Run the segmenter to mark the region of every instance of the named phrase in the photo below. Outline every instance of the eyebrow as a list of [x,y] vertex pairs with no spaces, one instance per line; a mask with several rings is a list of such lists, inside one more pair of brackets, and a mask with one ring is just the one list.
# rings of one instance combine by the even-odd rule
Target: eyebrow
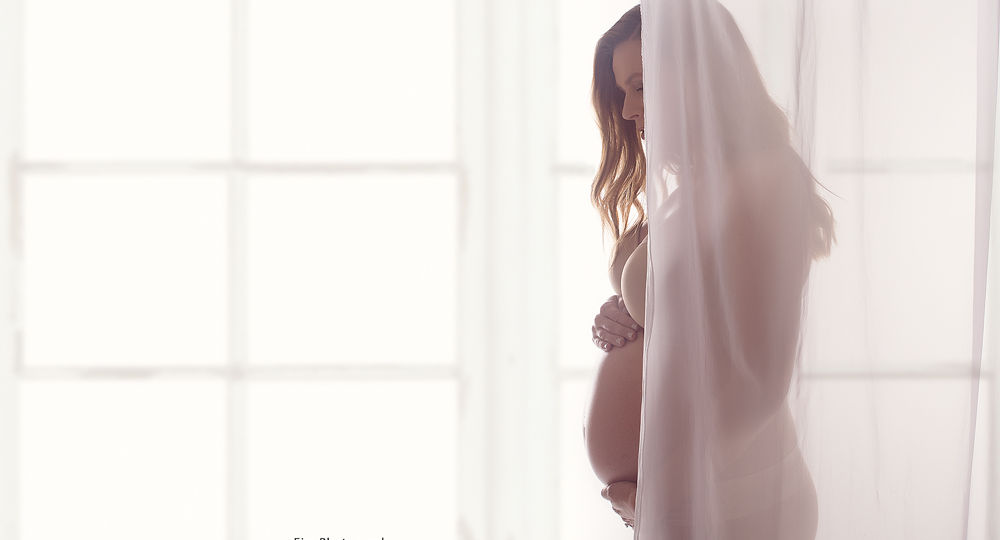
[[[628,77],[625,82],[627,85],[633,79],[638,76],[641,76],[641,72],[635,72]],[[618,87],[620,88],[624,90],[625,89],[620,86]],[[616,85],[617,87],[617,83],[616,81]]]

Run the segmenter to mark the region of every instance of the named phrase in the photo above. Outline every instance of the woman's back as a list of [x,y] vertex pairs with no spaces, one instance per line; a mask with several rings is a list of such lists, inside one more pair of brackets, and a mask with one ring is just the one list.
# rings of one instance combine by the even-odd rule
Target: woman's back
[[[816,494],[809,471],[799,449],[794,422],[787,404],[783,403],[767,420],[738,437],[722,437],[715,445],[714,460],[720,516],[725,518],[729,530],[723,533],[726,540],[800,540],[814,538],[817,523]],[[610,273],[613,279],[620,275],[619,291],[629,313],[640,325],[645,326],[646,277],[649,238],[647,227],[644,223],[637,236],[640,240],[636,246],[635,239],[623,243],[623,248],[635,246],[627,258],[620,254]],[[667,200],[670,207],[664,227],[656,233],[669,235],[671,219],[678,219],[676,212],[681,202],[680,194],[675,189]]]

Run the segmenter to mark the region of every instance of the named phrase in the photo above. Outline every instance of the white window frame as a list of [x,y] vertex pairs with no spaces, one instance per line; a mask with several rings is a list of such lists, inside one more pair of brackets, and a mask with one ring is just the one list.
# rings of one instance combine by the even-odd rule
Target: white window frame
[[[457,160],[444,163],[262,163],[247,160],[247,0],[232,0],[231,156],[225,162],[22,161],[23,20],[25,0],[0,0],[0,80],[13,82],[0,86],[0,118],[7,119],[0,126],[0,155],[14,158],[0,173],[0,181],[11,196],[0,221],[0,272],[7,280],[0,300],[16,307],[9,329],[0,333],[0,519],[0,537],[16,540],[19,534],[17,389],[19,380],[57,380],[115,379],[184,374],[224,380],[227,384],[227,538],[241,540],[248,537],[246,487],[247,379],[289,378],[455,380],[459,387],[458,538],[556,537],[556,492],[554,480],[540,490],[536,478],[552,478],[556,467],[555,336],[546,330],[554,325],[555,189],[549,144],[554,138],[554,51],[547,47],[554,28],[554,2],[456,0]],[[374,172],[452,173],[460,191],[458,307],[458,367],[318,366],[262,367],[247,365],[246,276],[246,178],[254,172],[323,173],[356,172],[360,167]],[[144,173],[165,171],[227,174],[229,214],[229,354],[225,367],[25,367],[20,358],[19,280],[20,259],[19,198],[24,173]]]

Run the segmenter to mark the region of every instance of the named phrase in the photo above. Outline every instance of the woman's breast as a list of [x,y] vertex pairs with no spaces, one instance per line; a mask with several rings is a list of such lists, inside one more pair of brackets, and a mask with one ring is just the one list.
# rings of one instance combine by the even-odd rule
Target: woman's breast
[[584,437],[590,461],[595,474],[605,483],[623,480],[636,481],[638,473],[638,459],[643,363],[643,333],[640,328],[636,339],[614,347],[601,358],[594,381],[591,397],[584,424]]
[[621,295],[629,315],[641,326],[645,327],[645,310],[648,249],[648,236],[636,248],[624,264],[621,277]]

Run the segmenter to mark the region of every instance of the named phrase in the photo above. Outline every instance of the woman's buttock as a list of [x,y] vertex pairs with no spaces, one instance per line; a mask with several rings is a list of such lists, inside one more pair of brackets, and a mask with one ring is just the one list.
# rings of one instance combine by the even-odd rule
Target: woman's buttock
[[721,540],[815,540],[818,524],[818,504],[816,490],[800,453],[797,448],[783,463],[761,473],[757,479],[748,478],[720,483],[720,512],[724,518]]
[[643,366],[643,333],[640,329],[635,340],[628,341],[622,346],[616,346],[603,356],[596,374],[584,425],[584,437],[592,467],[597,476],[605,483],[623,480],[636,481],[638,473],[638,458]]
[[726,519],[727,530],[724,540],[814,540],[817,523],[817,508],[816,493],[809,469],[799,448],[791,413],[785,405],[772,418],[742,450],[739,458],[731,461],[720,472],[717,492],[720,515]]

